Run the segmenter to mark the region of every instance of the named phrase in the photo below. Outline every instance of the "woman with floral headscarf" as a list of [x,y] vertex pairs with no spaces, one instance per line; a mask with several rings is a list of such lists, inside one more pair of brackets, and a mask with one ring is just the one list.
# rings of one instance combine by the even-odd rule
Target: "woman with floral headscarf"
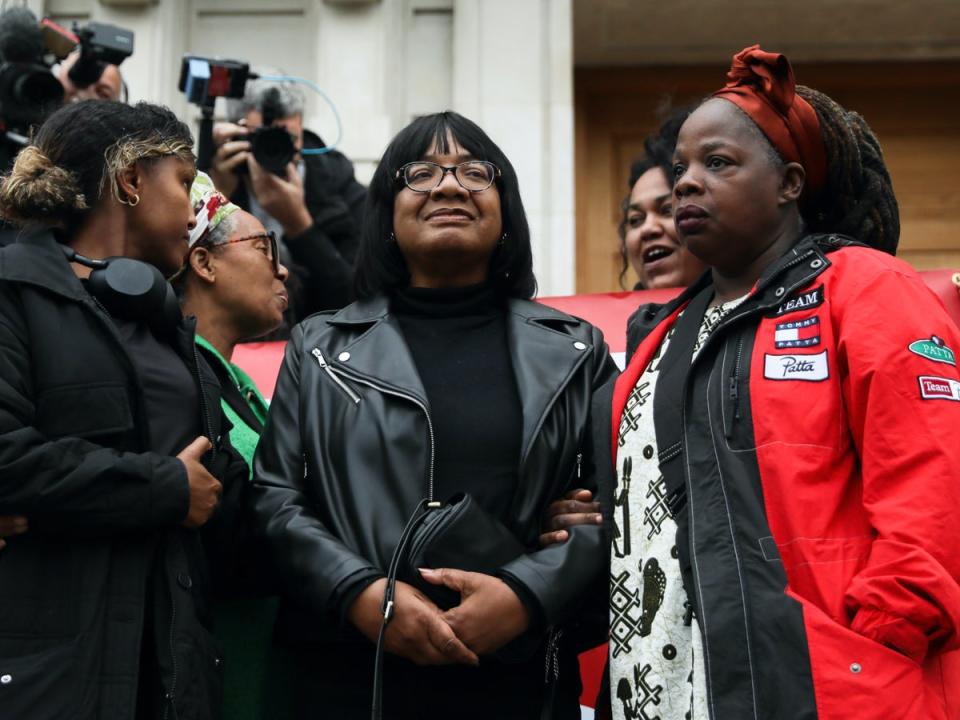
[[[284,285],[289,272],[279,261],[276,240],[253,215],[230,203],[214,186],[208,175],[199,172],[190,191],[198,221],[190,234],[188,255],[175,283],[184,313],[197,318],[196,346],[217,375],[222,391],[222,409],[231,423],[230,440],[252,470],[253,457],[267,416],[267,403],[252,379],[231,360],[237,343],[262,336],[281,326],[288,301]],[[267,564],[255,541],[244,544],[243,571],[225,587],[215,606],[215,631],[226,656],[223,717],[232,720],[278,719],[287,716],[282,706],[286,694],[277,685],[282,659],[271,641],[277,605]]]

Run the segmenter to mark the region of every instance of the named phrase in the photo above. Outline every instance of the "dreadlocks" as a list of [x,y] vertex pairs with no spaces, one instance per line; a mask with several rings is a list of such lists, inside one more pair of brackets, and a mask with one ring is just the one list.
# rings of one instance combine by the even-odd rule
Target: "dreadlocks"
[[875,248],[891,254],[896,254],[900,230],[898,206],[890,178],[878,140],[861,115],[843,108],[825,94],[804,86],[797,86],[796,92],[814,108],[819,119],[827,160],[827,177],[823,189],[803,206],[802,213],[808,229],[813,232],[833,232],[848,235]]

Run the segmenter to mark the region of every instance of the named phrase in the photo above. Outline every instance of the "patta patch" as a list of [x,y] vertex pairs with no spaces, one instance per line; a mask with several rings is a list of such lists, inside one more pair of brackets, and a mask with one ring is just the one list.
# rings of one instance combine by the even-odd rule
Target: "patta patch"
[[921,398],[929,400],[938,399],[956,401],[960,402],[960,381],[953,379],[934,376],[919,376],[918,380],[920,387]]
[[804,320],[776,324],[775,331],[775,347],[778,349],[810,347],[820,344],[820,324],[818,315]]
[[927,339],[923,339],[912,342],[908,347],[911,352],[932,361],[956,366],[956,359],[954,353],[945,343],[942,339],[935,335]]
[[824,298],[823,284],[813,289],[801,292],[793,296],[782,302],[770,316],[777,317],[789,313],[803,310],[807,310],[822,305]]
[[816,354],[790,354],[786,355],[774,354],[765,354],[764,377],[771,380],[823,381],[829,378],[829,369],[826,350]]

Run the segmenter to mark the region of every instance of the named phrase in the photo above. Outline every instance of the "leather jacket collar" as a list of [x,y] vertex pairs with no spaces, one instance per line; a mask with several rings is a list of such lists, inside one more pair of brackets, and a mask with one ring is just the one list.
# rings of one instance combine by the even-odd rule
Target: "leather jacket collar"
[[[584,333],[570,334],[570,330],[584,324],[580,320],[536,302],[511,298],[507,304],[507,330],[510,356],[523,406],[523,431],[521,471],[543,419],[557,397],[561,395],[576,371],[593,350]],[[351,304],[326,320],[331,325],[361,331],[326,361],[345,373],[362,377],[365,381],[414,398],[429,411],[429,403],[397,318],[391,314],[389,298],[383,294]]]

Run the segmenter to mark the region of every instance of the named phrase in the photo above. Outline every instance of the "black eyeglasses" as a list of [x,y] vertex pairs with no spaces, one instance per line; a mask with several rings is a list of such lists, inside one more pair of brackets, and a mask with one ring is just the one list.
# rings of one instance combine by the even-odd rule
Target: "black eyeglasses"
[[471,192],[480,192],[489,188],[500,175],[500,170],[488,161],[468,161],[452,166],[442,166],[433,162],[415,161],[404,165],[396,171],[395,178],[403,181],[408,188],[415,192],[428,193],[439,187],[447,173],[452,172],[458,183],[465,189]]
[[280,270],[280,261],[276,233],[272,231],[258,233],[218,243],[213,247],[218,247],[246,241],[267,240],[267,245],[262,248],[257,248],[271,261],[274,273],[274,275],[278,275]]

